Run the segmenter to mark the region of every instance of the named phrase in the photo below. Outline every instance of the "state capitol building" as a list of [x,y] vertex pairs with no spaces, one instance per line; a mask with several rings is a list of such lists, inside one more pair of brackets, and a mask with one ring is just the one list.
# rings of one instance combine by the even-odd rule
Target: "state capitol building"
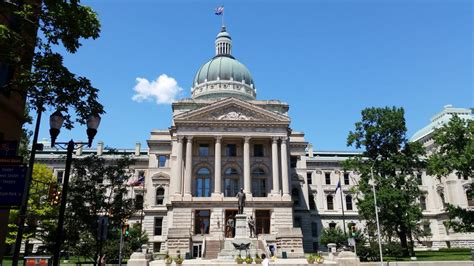
[[[257,238],[259,248],[271,247],[279,257],[285,252],[289,257],[301,257],[303,253],[327,248],[319,244],[322,228],[337,227],[343,228],[342,215],[344,209],[346,226],[353,224],[360,228],[364,228],[364,221],[359,220],[355,196],[351,195],[351,187],[356,184],[359,177],[356,172],[344,172],[341,162],[359,152],[318,152],[304,139],[304,133],[290,128],[289,105],[282,101],[257,99],[256,86],[249,70],[232,55],[232,38],[223,26],[215,41],[215,56],[196,71],[190,97],[172,102],[173,121],[168,130],[152,130],[147,143],[148,148],[144,150],[138,142],[135,148],[122,151],[136,159],[134,167],[135,177],[145,176],[144,186],[131,187],[129,195],[144,199],[143,225],[149,239],[149,248],[154,252],[189,253],[194,257],[216,258],[223,248],[223,240],[233,238],[235,232],[226,230],[226,225],[237,215],[237,203],[236,194],[242,187],[246,195],[245,215],[255,218]],[[420,171],[417,175],[422,195],[419,199],[427,229],[433,235],[417,245],[425,247],[474,247],[474,234],[455,233],[445,227],[443,221],[447,219],[444,210],[444,204],[449,203],[466,208],[474,208],[474,200],[468,196],[472,178],[465,180],[452,175],[439,180]],[[434,145],[431,136],[433,128],[447,122],[454,113],[463,118],[474,119],[471,110],[446,106],[433,120],[414,135],[411,141],[420,141],[428,149]],[[37,162],[46,164],[53,169],[60,183],[64,172],[64,155],[61,151],[47,148],[36,156]],[[76,150],[75,158],[79,158],[92,154],[110,158],[114,157],[100,141],[96,149]],[[341,179],[342,197],[335,187]],[[137,216],[131,222],[139,222],[142,218]]]

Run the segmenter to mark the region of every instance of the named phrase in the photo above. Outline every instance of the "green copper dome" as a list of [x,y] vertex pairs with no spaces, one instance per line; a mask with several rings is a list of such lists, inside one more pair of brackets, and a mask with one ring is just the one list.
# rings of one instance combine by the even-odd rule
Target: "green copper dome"
[[195,86],[206,82],[221,80],[225,80],[241,82],[251,86],[253,85],[253,80],[251,75],[248,69],[241,63],[232,57],[228,56],[217,56],[212,59],[203,65],[198,71],[196,75],[193,83]]
[[246,66],[241,63],[231,55],[232,43],[232,38],[223,26],[216,38],[215,45],[215,50],[216,56],[200,67],[195,76],[193,81],[192,96],[193,99],[218,99],[228,97],[234,97],[247,100],[253,100],[256,96],[256,92],[254,82],[252,76]]

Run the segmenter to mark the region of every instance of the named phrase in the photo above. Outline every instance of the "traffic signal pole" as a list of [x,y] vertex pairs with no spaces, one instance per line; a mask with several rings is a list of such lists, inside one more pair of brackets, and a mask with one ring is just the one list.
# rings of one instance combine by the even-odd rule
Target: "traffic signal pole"
[[119,250],[119,266],[122,266],[122,253],[123,245],[124,225],[125,224],[121,223],[120,237]]

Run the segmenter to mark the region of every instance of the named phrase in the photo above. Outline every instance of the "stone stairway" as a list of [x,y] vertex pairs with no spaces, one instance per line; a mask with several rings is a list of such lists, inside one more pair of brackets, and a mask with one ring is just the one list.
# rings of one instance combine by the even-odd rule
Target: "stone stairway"
[[221,250],[221,241],[219,240],[207,240],[206,242],[204,258],[207,259],[217,259],[218,255],[218,254]]

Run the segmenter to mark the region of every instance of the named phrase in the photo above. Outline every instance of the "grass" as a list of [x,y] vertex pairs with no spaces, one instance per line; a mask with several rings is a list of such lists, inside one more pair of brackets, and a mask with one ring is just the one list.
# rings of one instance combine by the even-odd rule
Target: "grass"
[[[469,250],[443,250],[439,251],[416,251],[415,254],[417,261],[466,261],[471,260],[471,254]],[[412,261],[408,258],[383,257],[385,261]]]

